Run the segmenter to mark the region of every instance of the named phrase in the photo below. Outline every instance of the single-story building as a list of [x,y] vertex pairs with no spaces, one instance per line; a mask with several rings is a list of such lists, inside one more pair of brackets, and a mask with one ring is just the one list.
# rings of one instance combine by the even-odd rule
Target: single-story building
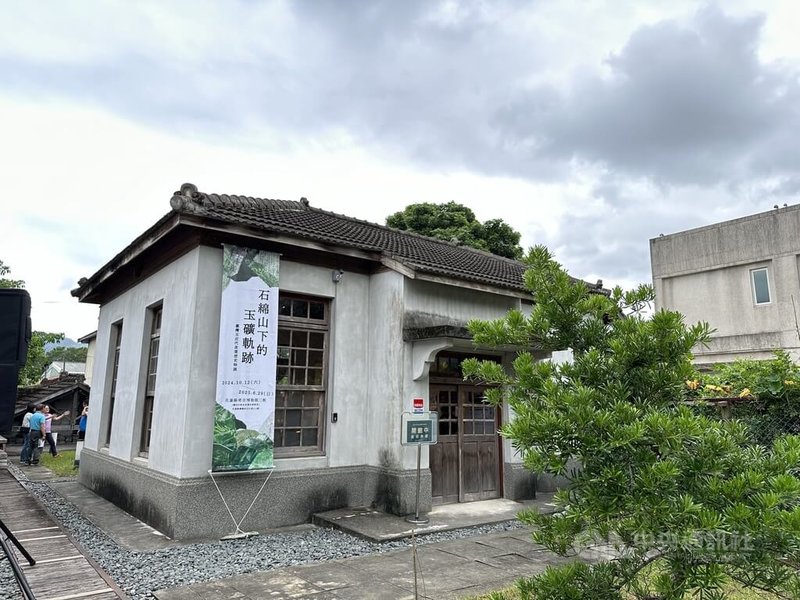
[[[510,365],[517,349],[475,348],[465,325],[470,318],[500,318],[510,309],[530,310],[534,299],[523,287],[524,264],[481,251],[316,209],[305,199],[289,201],[204,193],[185,183],[170,201],[171,210],[72,292],[81,301],[100,305],[87,435],[81,457],[79,481],[175,539],[189,539],[231,533],[233,526],[220,492],[238,520],[256,497],[242,528],[253,530],[303,523],[315,512],[345,506],[374,506],[400,514],[413,513],[416,487],[416,448],[401,445],[401,417],[418,397],[438,416],[438,444],[422,449],[421,507],[501,497],[520,499],[534,497],[537,477],[525,470],[509,443],[498,436],[498,427],[510,418],[508,408],[496,409],[484,402],[484,388],[461,379],[460,362],[475,355]],[[259,282],[259,304],[232,311],[225,306],[227,291],[247,282]],[[218,461],[243,460],[250,466],[272,464],[275,469],[217,468]],[[254,339],[256,315],[265,329]],[[269,403],[267,416],[255,414]]]

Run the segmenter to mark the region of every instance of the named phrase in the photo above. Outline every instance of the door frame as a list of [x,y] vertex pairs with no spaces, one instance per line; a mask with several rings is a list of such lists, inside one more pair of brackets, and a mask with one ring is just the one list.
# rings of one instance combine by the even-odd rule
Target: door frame
[[[468,390],[486,390],[492,386],[469,383],[460,378],[438,377],[431,376],[429,380],[429,399],[431,410],[433,410],[434,394],[434,388],[455,389],[458,401],[457,406],[458,421],[457,448],[458,494],[457,503],[472,502],[480,499],[467,499],[464,489],[463,467],[464,429],[463,408]],[[503,484],[504,467],[502,438],[499,433],[495,433],[496,441],[497,497],[502,498],[504,493]],[[495,425],[498,430],[502,425],[502,406],[496,406],[495,411]],[[433,504],[447,504],[453,502],[442,500],[443,496],[432,497]],[[438,396],[436,396],[436,407],[438,413]],[[432,486],[434,474],[431,468]]]

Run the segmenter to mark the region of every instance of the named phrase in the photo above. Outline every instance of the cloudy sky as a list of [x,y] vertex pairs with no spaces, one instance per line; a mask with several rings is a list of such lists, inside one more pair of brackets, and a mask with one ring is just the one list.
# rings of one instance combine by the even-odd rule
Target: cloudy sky
[[409,203],[458,201],[471,207],[480,219],[503,218],[522,233],[524,246],[545,242],[574,276],[628,286],[650,280],[648,238],[797,202],[800,198],[800,7],[796,2],[727,0],[719,3],[608,0],[475,2],[315,0],[292,2],[190,0],[186,1],[0,1],[0,188],[2,208],[1,258],[33,293],[33,327],[77,337],[95,329],[97,307],[78,305],[68,292],[166,212],[172,192],[188,180],[204,191],[289,199],[306,196],[314,206],[377,222]]

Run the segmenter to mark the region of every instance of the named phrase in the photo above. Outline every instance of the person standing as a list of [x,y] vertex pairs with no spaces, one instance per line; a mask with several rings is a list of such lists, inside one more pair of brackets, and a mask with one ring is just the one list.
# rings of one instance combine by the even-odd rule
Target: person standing
[[88,402],[83,402],[83,409],[80,416],[78,424],[78,440],[81,441],[85,439],[86,427],[87,422],[88,418],[88,413],[89,407]]
[[52,422],[57,421],[69,415],[69,411],[65,411],[59,415],[55,416],[51,413],[51,408],[49,405],[45,405],[43,409],[46,421],[45,426],[45,438],[49,446],[50,452],[53,457],[57,457],[58,453],[55,440],[52,434]]
[[28,450],[28,446],[30,434],[30,419],[33,415],[34,407],[32,404],[27,404],[27,411],[24,416],[21,424],[20,431],[22,432],[23,436],[22,446],[20,458],[20,462],[23,463],[27,462],[29,453]]
[[25,464],[29,466],[32,464],[38,464],[41,451],[39,445],[39,441],[45,438],[46,432],[46,418],[43,412],[43,404],[38,404],[34,407],[35,411],[30,420],[30,433],[28,443],[28,454]]

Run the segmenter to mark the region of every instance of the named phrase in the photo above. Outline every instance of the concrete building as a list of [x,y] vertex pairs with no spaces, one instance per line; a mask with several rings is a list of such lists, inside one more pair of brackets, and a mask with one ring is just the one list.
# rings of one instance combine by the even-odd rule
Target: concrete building
[[91,387],[91,375],[93,370],[96,345],[97,332],[94,331],[78,339],[79,343],[87,344],[87,352],[85,364],[85,383]]
[[234,527],[209,473],[211,469],[222,286],[223,243],[280,253],[277,386],[275,414],[274,469],[265,485],[265,473],[237,472],[215,478],[237,519],[258,495],[242,527],[253,530],[306,522],[313,512],[346,506],[373,506],[399,514],[414,512],[416,449],[400,444],[401,416],[419,396],[439,415],[439,444],[423,450],[421,504],[424,512],[434,503],[462,502],[497,497],[520,499],[535,495],[536,477],[524,469],[509,443],[498,437],[497,429],[510,415],[483,402],[483,388],[463,382],[459,366],[464,357],[477,355],[509,365],[516,349],[475,349],[465,326],[470,318],[501,318],[510,308],[529,310],[533,300],[522,284],[523,264],[480,251],[318,210],[304,200],[296,202],[202,193],[187,183],[171,199],[172,210],[72,292],[80,301],[100,304],[92,378],[91,407],[79,478],[82,483],[172,537],[182,539],[230,533]]
[[797,361],[800,357],[800,204],[721,223],[650,239],[651,268],[656,295],[656,308],[665,308],[678,311],[685,315],[687,324],[706,320],[715,331],[708,348],[695,348],[695,363],[702,364],[733,361],[738,358],[770,359],[774,350],[785,349]]

